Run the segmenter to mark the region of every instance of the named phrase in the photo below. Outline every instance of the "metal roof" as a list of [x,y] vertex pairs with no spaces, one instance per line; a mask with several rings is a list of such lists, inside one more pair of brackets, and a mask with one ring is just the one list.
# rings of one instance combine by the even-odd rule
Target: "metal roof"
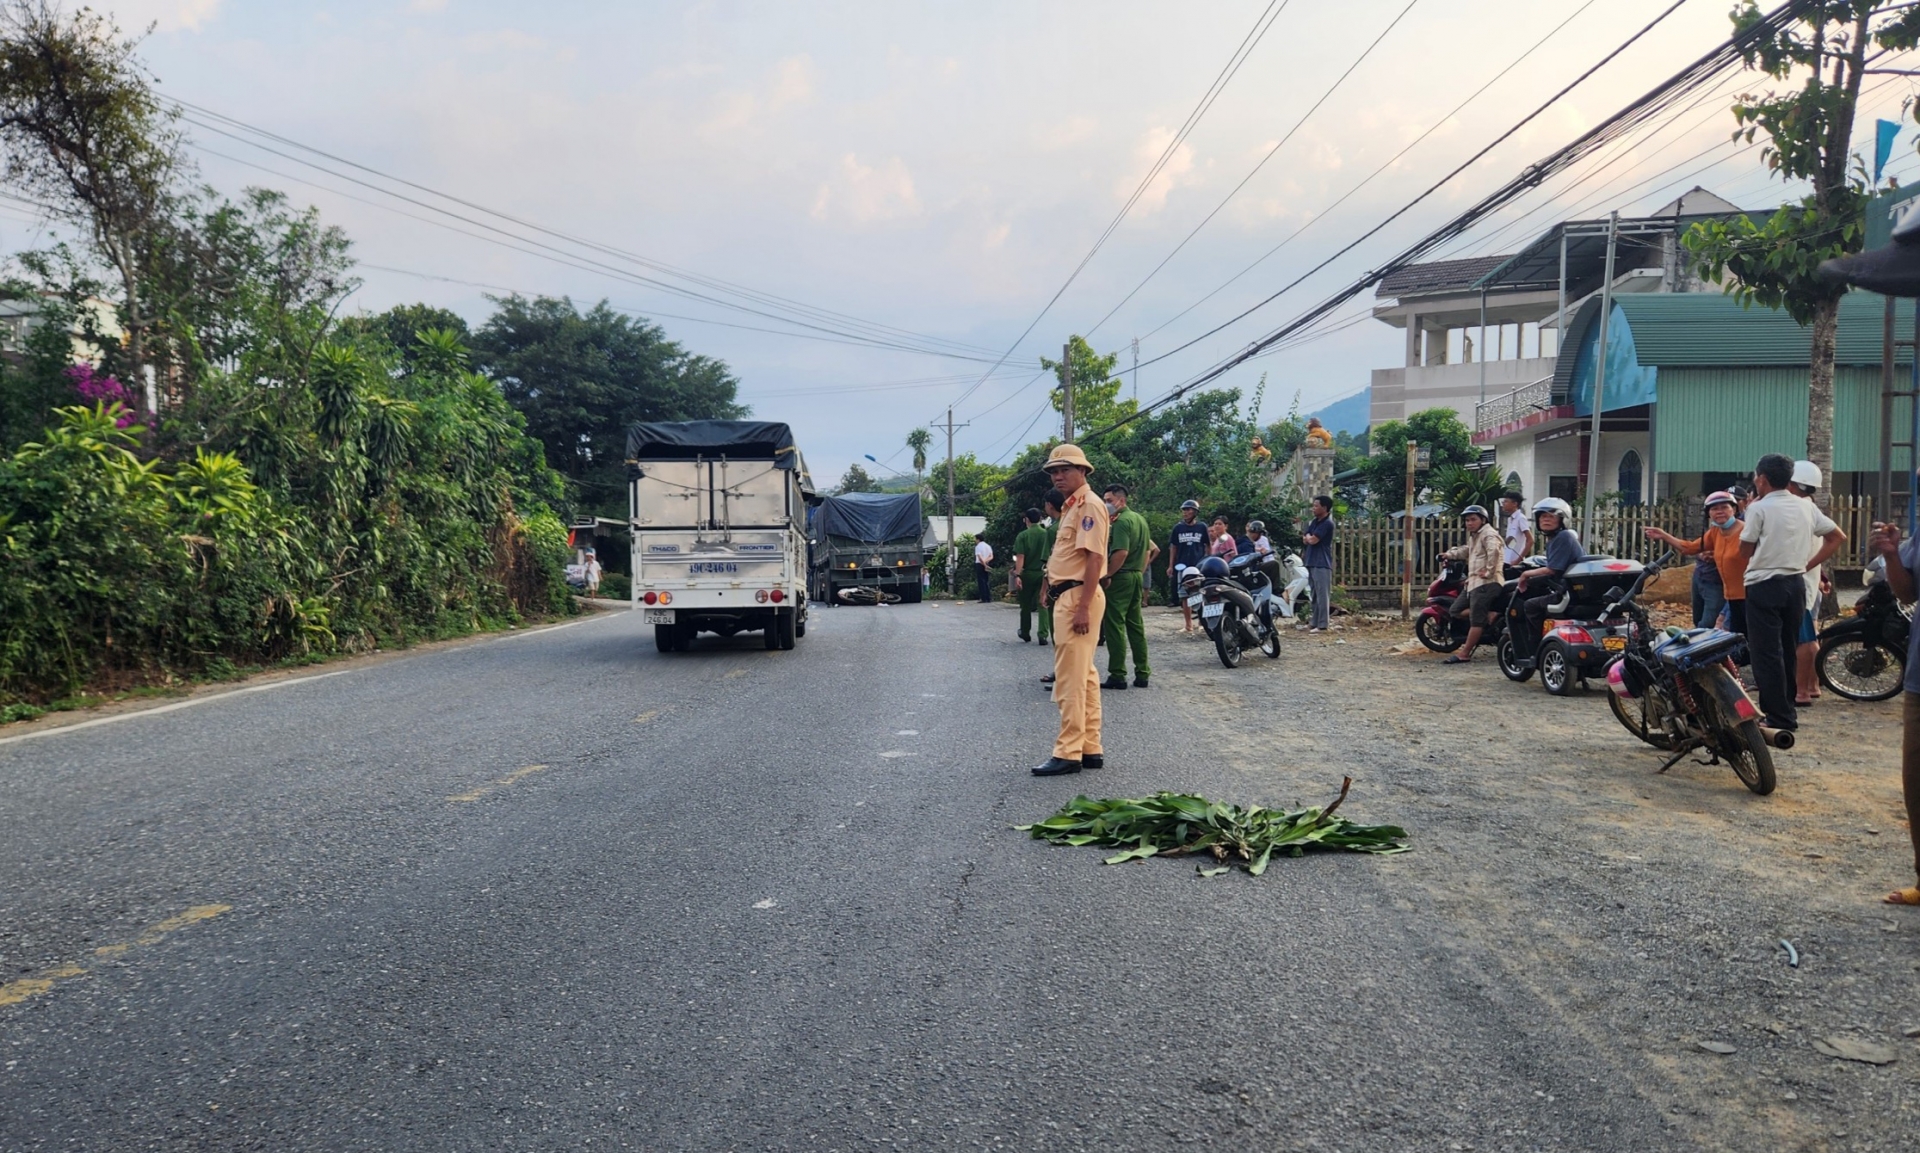
[[1389,274],[1381,280],[1376,289],[1376,297],[1385,298],[1437,292],[1463,292],[1477,287],[1481,278],[1510,259],[1507,255],[1432,262],[1410,265]]
[[[1797,324],[1787,312],[1756,306],[1744,308],[1736,298],[1715,292],[1623,295],[1613,298],[1628,320],[1642,366],[1711,366],[1808,365],[1811,354],[1811,329]],[[1884,297],[1856,291],[1841,300],[1835,363],[1843,365],[1879,365],[1882,357]],[[1912,307],[1896,308],[1896,339],[1911,339],[1915,323]]]
[[[1597,287],[1604,273],[1606,242],[1604,231],[1607,221],[1603,219],[1562,222],[1488,272],[1469,287],[1514,290],[1557,286],[1560,274],[1560,243],[1562,234],[1567,232],[1567,273],[1569,294],[1578,296]],[[1626,256],[1660,244],[1654,237],[1684,231],[1700,220],[1722,219],[1739,213],[1716,212],[1695,214],[1621,219],[1618,224],[1620,256],[1616,263],[1622,268],[1634,266]],[[1769,213],[1746,213],[1758,223],[1763,223]]]

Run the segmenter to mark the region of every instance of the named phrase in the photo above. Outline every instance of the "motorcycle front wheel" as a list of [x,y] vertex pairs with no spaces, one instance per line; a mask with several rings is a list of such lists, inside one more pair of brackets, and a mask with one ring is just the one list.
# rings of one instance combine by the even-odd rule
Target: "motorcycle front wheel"
[[1521,667],[1519,654],[1510,636],[1504,634],[1496,647],[1496,659],[1502,673],[1508,680],[1522,684],[1533,676],[1533,669]]
[[1281,653],[1281,646],[1279,634],[1277,627],[1270,620],[1265,622],[1265,632],[1261,639],[1260,646],[1261,651],[1271,659],[1278,659]]
[[1862,636],[1855,635],[1822,645],[1817,655],[1816,668],[1821,683],[1842,697],[1857,701],[1880,701],[1890,699],[1901,691],[1905,676],[1904,655]]
[[1229,668],[1236,668],[1240,662],[1242,654],[1240,642],[1238,621],[1236,617],[1222,616],[1214,632],[1214,638],[1218,654],[1223,664]]
[[1416,622],[1416,637],[1424,647],[1435,653],[1450,653],[1458,649],[1463,642],[1463,638],[1455,637],[1449,618],[1430,614],[1422,614]]
[[1736,774],[1752,793],[1763,796],[1771,794],[1776,786],[1776,775],[1770,747],[1766,743],[1757,718],[1741,722],[1735,732],[1724,736],[1725,746],[1720,750]]

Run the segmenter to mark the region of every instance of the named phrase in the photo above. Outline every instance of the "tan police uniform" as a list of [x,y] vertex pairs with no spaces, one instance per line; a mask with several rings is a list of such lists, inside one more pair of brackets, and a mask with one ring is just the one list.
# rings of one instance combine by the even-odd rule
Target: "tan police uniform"
[[[1102,755],[1100,681],[1095,669],[1095,654],[1105,610],[1105,591],[1096,583],[1082,584],[1053,596],[1055,678],[1053,696],[1061,712],[1060,729],[1053,755],[1063,760],[1080,761],[1087,755]],[[1090,487],[1083,487],[1062,509],[1059,528],[1045,571],[1050,588],[1083,579],[1090,556],[1100,559],[1096,572],[1104,575],[1111,522],[1105,503]],[[1074,632],[1073,620],[1082,602],[1087,604],[1088,632]]]

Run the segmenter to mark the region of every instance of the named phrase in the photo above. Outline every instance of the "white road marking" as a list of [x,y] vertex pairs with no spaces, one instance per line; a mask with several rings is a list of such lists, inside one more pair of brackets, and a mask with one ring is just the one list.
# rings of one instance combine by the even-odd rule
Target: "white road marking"
[[[226,699],[243,694],[263,692],[357,672],[363,669],[341,669],[332,671],[295,676],[173,702],[146,709],[115,714],[10,736],[0,736],[0,746],[45,737],[54,736],[133,719],[158,715]],[[601,618],[590,617],[583,620],[484,639],[473,644],[437,651],[444,652],[463,652],[488,644],[569,629]],[[432,654],[410,654],[416,656]]]
[[919,735],[919,730],[904,729],[902,730],[898,730],[895,735],[904,736],[915,736]]
[[776,908],[776,903],[771,897],[754,903],[753,908],[762,910]]

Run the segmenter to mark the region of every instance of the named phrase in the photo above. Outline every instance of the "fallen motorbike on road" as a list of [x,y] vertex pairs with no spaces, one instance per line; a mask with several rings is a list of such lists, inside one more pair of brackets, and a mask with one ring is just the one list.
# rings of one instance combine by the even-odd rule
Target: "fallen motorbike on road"
[[1762,728],[1759,711],[1735,677],[1733,660],[1746,643],[1739,634],[1711,628],[1657,632],[1637,598],[1647,583],[1678,555],[1671,550],[1647,568],[1625,593],[1614,592],[1604,614],[1609,619],[1625,618],[1633,623],[1623,651],[1607,665],[1608,701],[1615,716],[1627,730],[1646,743],[1671,754],[1658,771],[1664,773],[1693,751],[1707,753],[1706,765],[1725,761],[1752,793],[1770,795],[1777,783],[1771,750],[1792,748],[1793,733]]
[[1842,697],[1858,701],[1882,701],[1897,695],[1903,687],[1911,620],[1898,604],[1884,578],[1884,561],[1878,558],[1869,566],[1866,590],[1854,607],[1854,613],[1828,626],[1820,633],[1816,669],[1821,683]]
[[1231,559],[1208,557],[1200,564],[1197,590],[1200,619],[1215,642],[1220,661],[1228,668],[1237,667],[1245,649],[1256,648],[1275,660],[1280,654],[1280,638],[1274,619],[1273,581],[1264,558],[1254,553]]

